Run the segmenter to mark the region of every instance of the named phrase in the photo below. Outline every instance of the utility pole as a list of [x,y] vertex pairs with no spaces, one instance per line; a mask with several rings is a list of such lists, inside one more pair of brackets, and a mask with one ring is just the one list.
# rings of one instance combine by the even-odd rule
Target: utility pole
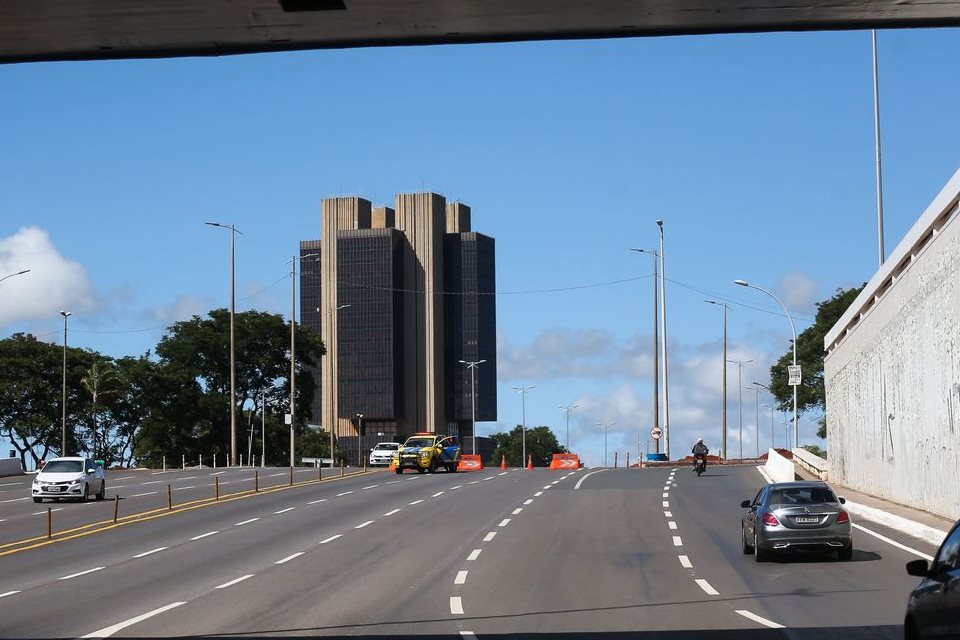
[[528,391],[533,389],[536,385],[531,385],[527,386],[514,386],[513,389],[519,392],[522,398],[522,455],[521,466],[525,466],[527,458],[525,444],[525,396]]
[[671,453],[669,403],[668,368],[666,318],[665,283],[664,231],[663,221],[659,219],[656,221],[660,232],[660,276],[661,284],[660,288],[661,308],[662,361],[664,406],[664,421],[665,451],[669,460]]
[[60,313],[63,317],[64,321],[63,355],[62,378],[62,431],[61,456],[67,456],[66,441],[66,417],[67,413],[66,396],[67,360],[67,318],[71,315],[70,311],[61,310]]
[[[653,374],[652,382],[653,428],[659,428],[660,424],[659,395],[659,378],[660,374],[659,355],[660,346],[658,332],[659,313],[658,290],[658,265],[659,253],[654,250],[635,248],[630,251],[648,254],[653,257]],[[655,439],[655,453],[660,453],[660,440]]]

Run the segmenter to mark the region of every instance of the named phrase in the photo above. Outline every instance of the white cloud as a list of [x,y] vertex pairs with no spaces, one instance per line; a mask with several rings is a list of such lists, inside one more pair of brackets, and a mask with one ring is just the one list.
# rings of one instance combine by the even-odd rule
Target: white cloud
[[170,303],[149,309],[145,313],[145,319],[150,322],[167,327],[178,321],[189,320],[193,315],[205,316],[209,310],[216,307],[211,300],[188,295],[180,294]]
[[0,239],[0,278],[29,268],[29,273],[7,279],[0,284],[0,297],[4,302],[0,307],[0,327],[27,321],[46,321],[55,316],[62,309],[78,312],[88,312],[98,307],[98,300],[88,274],[82,265],[61,255],[51,241],[46,231],[35,227],[24,227],[11,236]]
[[788,308],[807,313],[814,311],[818,292],[817,283],[807,275],[801,272],[793,272],[785,275],[780,281],[777,287],[785,304]]
[[598,329],[581,330],[551,329],[542,333],[526,346],[512,343],[502,334],[498,335],[498,376],[507,380],[522,380],[534,378],[579,377],[599,377],[617,374],[625,374],[631,377],[652,376],[652,337],[641,337],[628,340],[620,346],[608,332]]

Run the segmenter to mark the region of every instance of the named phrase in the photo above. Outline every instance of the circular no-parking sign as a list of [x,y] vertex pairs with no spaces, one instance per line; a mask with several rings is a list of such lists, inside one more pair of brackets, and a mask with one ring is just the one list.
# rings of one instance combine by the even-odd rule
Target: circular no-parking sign
[[650,432],[652,437],[655,439],[659,439],[662,435],[662,429],[659,427],[653,427]]

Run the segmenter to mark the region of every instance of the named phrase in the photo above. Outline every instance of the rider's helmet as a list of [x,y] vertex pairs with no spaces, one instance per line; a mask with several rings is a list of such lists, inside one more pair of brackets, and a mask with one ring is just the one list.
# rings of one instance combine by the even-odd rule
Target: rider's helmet
[[703,443],[703,439],[702,437],[698,437],[696,441],[697,444],[701,444]]

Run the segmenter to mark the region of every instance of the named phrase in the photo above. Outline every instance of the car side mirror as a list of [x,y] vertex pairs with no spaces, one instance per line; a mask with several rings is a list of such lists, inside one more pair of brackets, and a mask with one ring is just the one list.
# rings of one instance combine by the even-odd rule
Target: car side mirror
[[751,507],[751,501],[747,500],[745,500],[740,503],[740,507],[746,509]]
[[926,559],[918,559],[906,563],[906,571],[908,575],[919,577],[930,577],[930,568]]
[[840,504],[845,504],[846,502],[845,498],[841,497],[838,497],[838,499]]

